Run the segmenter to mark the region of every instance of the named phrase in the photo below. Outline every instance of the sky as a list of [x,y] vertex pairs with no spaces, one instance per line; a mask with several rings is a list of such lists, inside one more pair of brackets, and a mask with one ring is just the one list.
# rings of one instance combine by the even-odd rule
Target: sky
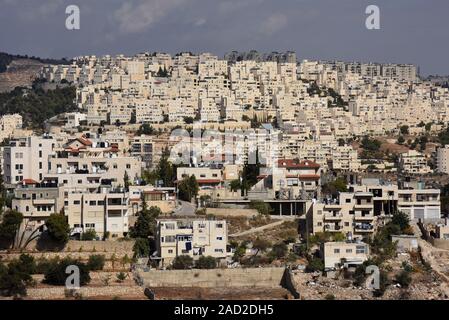
[[[347,61],[410,63],[418,65],[423,75],[434,74],[449,75],[449,0],[127,0],[0,0],[0,51],[16,54],[24,54],[55,58],[94,54],[124,54],[131,55],[141,52],[161,51],[174,54],[181,51],[210,52],[221,56],[231,50],[246,51],[253,49],[264,52],[294,50],[299,59],[335,59]],[[65,10],[68,5],[77,5],[80,9],[80,30],[67,30],[65,26],[66,15]],[[380,9],[380,30],[368,30],[365,26],[367,5],[377,5]]]

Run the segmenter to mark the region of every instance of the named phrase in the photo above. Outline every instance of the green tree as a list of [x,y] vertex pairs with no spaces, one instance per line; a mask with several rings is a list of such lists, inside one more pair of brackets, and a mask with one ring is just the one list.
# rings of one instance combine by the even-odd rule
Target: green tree
[[163,181],[163,186],[166,187],[171,187],[173,186],[173,182],[175,178],[174,176],[176,171],[174,167],[170,161],[167,159],[169,159],[170,151],[166,148],[164,151],[158,164],[156,170],[158,174],[158,179]]
[[402,232],[406,230],[410,227],[410,221],[409,216],[405,213],[401,211],[394,214],[393,214],[392,218],[391,223],[397,225],[401,231]]
[[34,282],[31,276],[33,266],[30,265],[30,260],[21,256],[18,261],[17,259],[10,262],[8,266],[7,266],[0,261],[0,294],[6,296],[13,296],[15,297],[24,296],[27,294],[26,287],[30,285]]
[[324,263],[322,259],[315,257],[311,257],[308,259],[308,263],[306,267],[306,272],[310,272],[323,271],[324,269]]
[[105,256],[103,255],[90,255],[88,260],[87,267],[88,267],[90,271],[96,271],[103,270],[105,263]]
[[178,184],[179,198],[185,201],[190,201],[195,198],[198,194],[199,190],[199,186],[195,176],[191,175],[190,177],[184,177],[182,181]]
[[194,120],[194,118],[189,116],[185,117],[183,119],[186,124],[193,124]]
[[241,190],[241,184],[239,179],[236,179],[231,181],[229,187],[230,185],[230,190],[234,192],[238,192],[236,191]]
[[286,256],[288,250],[287,245],[283,242],[281,242],[274,245],[271,252],[275,258],[279,259],[285,257],[285,254]]
[[268,203],[258,200],[252,200],[249,205],[250,208],[253,209],[257,210],[259,214],[264,215],[270,215],[272,211],[272,209]]
[[14,239],[23,221],[23,217],[22,213],[19,212],[14,210],[11,210],[6,212],[3,216],[2,223],[1,221],[0,228],[0,238],[7,241],[14,241]]
[[124,179],[124,185],[125,191],[129,192],[127,191],[129,191],[130,181],[129,176],[127,172],[128,171],[125,171],[123,181]]
[[182,256],[178,256],[173,260],[173,264],[172,265],[174,269],[189,269],[193,267],[194,261],[193,263],[193,258],[187,255],[180,255]]
[[196,268],[201,269],[213,269],[215,268],[217,263],[215,258],[211,256],[201,256],[195,264]]
[[405,142],[405,140],[403,136],[402,135],[398,137],[397,143],[401,145]]
[[258,237],[253,243],[253,249],[257,250],[256,255],[260,252],[265,252],[270,246],[271,248],[271,244],[268,240],[264,239]]
[[74,265],[78,267],[80,272],[80,285],[83,286],[89,283],[91,279],[89,274],[89,270],[88,266],[84,263],[80,262],[79,260],[68,257],[58,261],[53,261],[44,275],[44,279],[43,282],[47,284],[59,286],[64,286],[68,275],[67,275],[66,271],[68,266]]
[[69,238],[70,228],[66,218],[64,215],[56,213],[50,215],[46,222],[46,225],[49,236],[55,241],[64,244],[68,242]]
[[137,238],[133,246],[133,251],[134,255],[133,256],[134,258],[143,257],[149,257],[150,255],[150,240],[146,238]]
[[403,125],[400,127],[400,131],[402,135],[406,135],[409,134],[409,126],[407,125]]
[[140,136],[141,135],[150,135],[154,134],[154,129],[150,124],[146,123],[143,123],[139,128],[136,134]]
[[162,214],[162,213],[159,207],[153,206],[148,209],[145,202],[144,203],[142,210],[138,213],[138,217],[135,225],[131,228],[130,235],[133,238],[148,238],[154,236],[156,231],[156,220],[158,216]]

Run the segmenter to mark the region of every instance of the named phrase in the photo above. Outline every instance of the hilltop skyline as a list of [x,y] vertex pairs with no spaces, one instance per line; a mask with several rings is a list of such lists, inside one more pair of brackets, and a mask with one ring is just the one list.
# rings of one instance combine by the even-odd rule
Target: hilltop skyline
[[298,59],[336,60],[390,63],[410,63],[419,66],[422,74],[449,74],[449,66],[446,62],[449,51],[449,36],[446,31],[449,25],[445,15],[449,8],[449,2],[442,0],[423,1],[417,0],[407,1],[401,0],[391,3],[381,0],[376,3],[381,9],[381,30],[369,30],[365,28],[365,9],[369,1],[344,0],[337,3],[329,0],[309,1],[293,1],[251,0],[237,1],[231,0],[212,3],[201,0],[144,0],[123,2],[119,1],[78,1],[81,12],[81,30],[69,31],[64,28],[66,6],[73,3],[65,0],[49,1],[22,1],[1,0],[0,28],[9,32],[2,32],[0,50],[10,53],[56,58],[84,55],[122,54],[131,55],[145,51],[156,51],[174,54],[181,51],[208,52],[222,56],[231,50],[246,51],[254,49],[260,52],[283,51],[291,50],[296,52]]

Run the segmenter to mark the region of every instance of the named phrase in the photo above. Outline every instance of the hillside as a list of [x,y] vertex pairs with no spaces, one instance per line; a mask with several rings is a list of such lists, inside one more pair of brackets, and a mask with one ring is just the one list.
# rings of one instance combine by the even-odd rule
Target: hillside
[[32,56],[32,57],[17,55],[13,55],[0,52],[0,92],[8,92],[12,90],[16,87],[30,87],[38,75],[41,68],[44,64],[68,64],[72,62],[65,59],[56,60],[58,59],[44,59]]

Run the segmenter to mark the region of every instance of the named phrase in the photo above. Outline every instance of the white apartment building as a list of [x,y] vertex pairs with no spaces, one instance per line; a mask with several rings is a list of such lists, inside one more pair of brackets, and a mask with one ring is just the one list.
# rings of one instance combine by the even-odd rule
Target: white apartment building
[[172,263],[173,259],[178,256],[185,255],[191,256],[195,261],[201,256],[211,256],[217,259],[225,259],[227,255],[227,241],[228,233],[226,220],[173,219],[161,220],[157,220],[157,251],[158,257],[162,266],[166,266]]
[[421,153],[414,150],[410,150],[405,153],[401,153],[399,159],[399,168],[402,172],[410,174],[425,174],[433,172],[427,164],[427,160],[425,156]]
[[74,189],[68,192],[64,196],[64,213],[68,218],[69,225],[73,232],[81,233],[91,229],[96,231],[98,235],[102,236],[108,231],[112,237],[121,237],[129,231],[128,194],[120,190],[112,190],[108,188],[102,188],[100,192],[90,193]]
[[449,174],[449,145],[446,145],[446,146],[438,148],[437,151],[437,172],[442,173]]
[[9,145],[3,148],[3,168],[5,183],[14,185],[17,184],[25,179],[30,179],[38,182],[42,180],[44,176],[48,171],[49,167],[48,161],[49,157],[52,153],[55,141],[50,135],[45,135],[41,137],[33,136],[25,138],[17,139],[10,141]]

